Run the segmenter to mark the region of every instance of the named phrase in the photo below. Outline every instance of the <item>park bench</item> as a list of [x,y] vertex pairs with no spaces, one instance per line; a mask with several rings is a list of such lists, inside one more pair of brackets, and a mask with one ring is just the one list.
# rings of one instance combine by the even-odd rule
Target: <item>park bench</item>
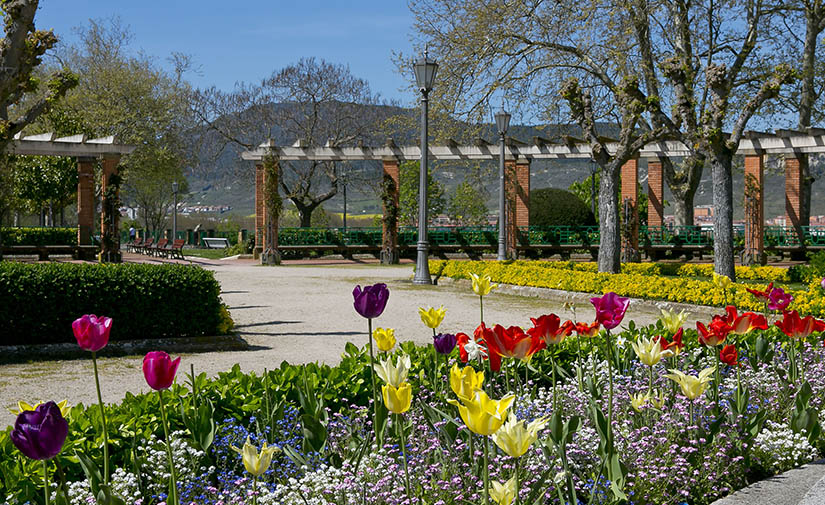
[[185,243],[185,239],[176,239],[168,249],[168,253],[171,258],[184,259],[182,250]]
[[133,241],[129,242],[127,242],[126,246],[127,252],[136,252],[137,250],[141,245],[143,241],[142,239],[136,238]]
[[138,249],[137,252],[144,254],[149,254],[151,250],[154,241],[154,237],[148,237]]
[[220,237],[203,237],[202,240],[207,249],[224,249],[230,247],[229,239]]
[[164,238],[159,240],[156,244],[149,252],[150,255],[158,257],[166,255],[165,251],[168,241],[169,240]]

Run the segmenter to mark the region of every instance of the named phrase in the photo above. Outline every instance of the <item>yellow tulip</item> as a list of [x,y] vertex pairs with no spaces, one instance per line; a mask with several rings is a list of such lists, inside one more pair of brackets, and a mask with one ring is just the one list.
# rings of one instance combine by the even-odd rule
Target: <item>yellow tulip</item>
[[514,395],[509,394],[499,400],[491,400],[484,391],[477,391],[472,399],[466,399],[462,398],[461,403],[453,399],[449,399],[448,403],[457,406],[461,417],[468,429],[477,434],[487,436],[491,435],[497,431],[502,425],[507,416],[508,410],[514,400]]
[[661,315],[660,320],[663,324],[664,328],[672,335],[676,333],[680,329],[687,319],[687,315],[682,309],[678,314],[674,311],[666,310],[661,310]]
[[373,332],[373,337],[375,340],[379,351],[384,352],[390,351],[396,345],[396,340],[394,332],[395,330],[391,328],[376,328]]
[[438,327],[444,319],[446,312],[442,304],[438,309],[431,307],[427,309],[420,307],[419,312],[422,322],[428,327],[434,329]]
[[386,383],[396,388],[400,387],[407,379],[408,373],[411,366],[411,361],[409,355],[403,354],[397,358],[395,366],[390,359],[380,361],[374,365],[374,369],[377,375]]
[[729,288],[732,282],[730,278],[724,275],[720,275],[714,272],[713,275],[713,283],[720,289],[725,290]]
[[493,435],[493,439],[497,446],[510,456],[514,458],[518,458],[525,454],[531,445],[537,440],[539,431],[544,428],[548,421],[544,416],[532,421],[525,426],[525,420],[518,421],[513,413],[510,413],[507,422],[497,431]]
[[497,481],[491,481],[492,488],[489,493],[492,500],[498,505],[510,505],[515,498],[517,490],[516,489],[516,480],[515,475],[503,484]]
[[391,412],[397,414],[401,414],[410,409],[412,395],[410,383],[403,382],[398,388],[388,384],[382,386],[382,394],[385,406]]
[[649,400],[652,406],[656,408],[661,410],[664,406],[665,402],[665,395],[663,390],[658,390],[658,396],[652,394],[648,395]]
[[649,338],[640,337],[637,342],[631,342],[631,345],[642,363],[651,367],[655,366],[662,358],[669,357],[673,354],[671,350],[662,350],[660,343],[656,340]]
[[491,283],[491,279],[489,275],[484,275],[483,277],[479,277],[477,274],[471,273],[469,274],[472,281],[472,288],[475,293],[480,296],[485,296],[490,293],[492,289],[496,288],[499,285]]
[[270,447],[264,441],[260,454],[255,446],[251,444],[249,437],[247,439],[242,449],[232,446],[231,449],[242,455],[244,465],[247,471],[255,477],[259,477],[267,471],[271,463],[272,456],[275,452],[279,452],[279,448],[274,446]]
[[477,372],[470,366],[466,366],[460,369],[457,364],[454,364],[450,371],[450,386],[454,393],[461,399],[466,399],[471,400],[474,396],[476,391],[480,390],[484,381],[484,374],[482,370]]
[[632,393],[630,396],[631,406],[635,411],[640,412],[642,408],[646,405],[650,398],[647,393],[638,393],[634,395]]
[[716,367],[708,367],[700,372],[698,376],[687,375],[680,371],[675,369],[670,370],[671,373],[665,376],[678,383],[683,393],[688,399],[693,400],[703,394],[706,389],[711,377],[715,371]]
[[[42,402],[32,405],[24,401],[18,401],[18,410],[10,409],[11,413],[18,415],[25,411],[33,411],[39,406],[44,402]],[[59,408],[63,417],[67,417],[71,409],[67,404],[67,400],[64,400],[56,404]]]

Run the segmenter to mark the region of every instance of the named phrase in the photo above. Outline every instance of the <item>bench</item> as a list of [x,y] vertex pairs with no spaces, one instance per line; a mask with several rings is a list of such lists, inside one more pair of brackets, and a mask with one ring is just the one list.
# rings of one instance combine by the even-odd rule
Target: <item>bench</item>
[[176,239],[168,249],[168,253],[170,258],[185,259],[182,250],[185,243],[185,239]]
[[149,237],[145,239],[142,245],[138,245],[136,248],[136,252],[139,252],[143,254],[150,254],[152,246],[154,241],[154,237]]
[[162,256],[166,257],[167,251],[166,247],[168,243],[168,239],[162,238],[157,243],[154,247],[149,250],[149,254],[153,256],[158,256],[158,257]]
[[202,240],[207,249],[224,249],[230,247],[229,239],[221,237],[204,237],[200,240]]

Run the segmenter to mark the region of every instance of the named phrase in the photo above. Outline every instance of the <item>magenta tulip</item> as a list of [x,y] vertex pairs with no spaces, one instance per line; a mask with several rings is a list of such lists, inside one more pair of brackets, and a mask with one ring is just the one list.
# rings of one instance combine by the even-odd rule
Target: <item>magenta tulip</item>
[[180,362],[180,356],[173,361],[166,352],[160,351],[153,351],[146,354],[143,361],[143,370],[146,381],[151,388],[158,391],[169,388],[173,382]]
[[596,320],[606,329],[612,329],[619,325],[622,321],[629,304],[629,298],[619,297],[615,292],[607,292],[604,296],[591,298],[591,302],[594,306],[596,311]]
[[85,350],[95,352],[103,348],[108,344],[112,321],[112,319],[104,316],[99,317],[87,314],[75,320],[72,324],[73,332],[79,346]]
[[793,297],[790,293],[786,293],[782,288],[774,287],[771,291],[768,298],[768,309],[773,310],[785,310],[789,306],[793,299]]

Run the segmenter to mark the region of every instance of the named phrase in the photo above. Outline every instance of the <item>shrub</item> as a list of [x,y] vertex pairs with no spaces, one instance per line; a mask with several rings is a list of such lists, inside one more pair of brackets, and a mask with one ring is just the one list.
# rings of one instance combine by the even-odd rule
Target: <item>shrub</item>
[[90,313],[112,317],[114,321],[110,339],[117,340],[214,335],[231,325],[231,319],[227,322],[228,312],[222,310],[219,285],[211,271],[183,265],[152,265],[132,264],[104,265],[0,263],[0,319],[5,323],[1,345],[75,342],[70,323],[79,316]]
[[540,226],[588,226],[597,224],[593,214],[584,202],[571,192],[556,188],[543,188],[530,192],[530,208],[529,219],[531,225]]
[[19,245],[39,246],[44,245],[77,245],[77,228],[3,228],[0,232],[2,235],[2,244],[6,246]]

